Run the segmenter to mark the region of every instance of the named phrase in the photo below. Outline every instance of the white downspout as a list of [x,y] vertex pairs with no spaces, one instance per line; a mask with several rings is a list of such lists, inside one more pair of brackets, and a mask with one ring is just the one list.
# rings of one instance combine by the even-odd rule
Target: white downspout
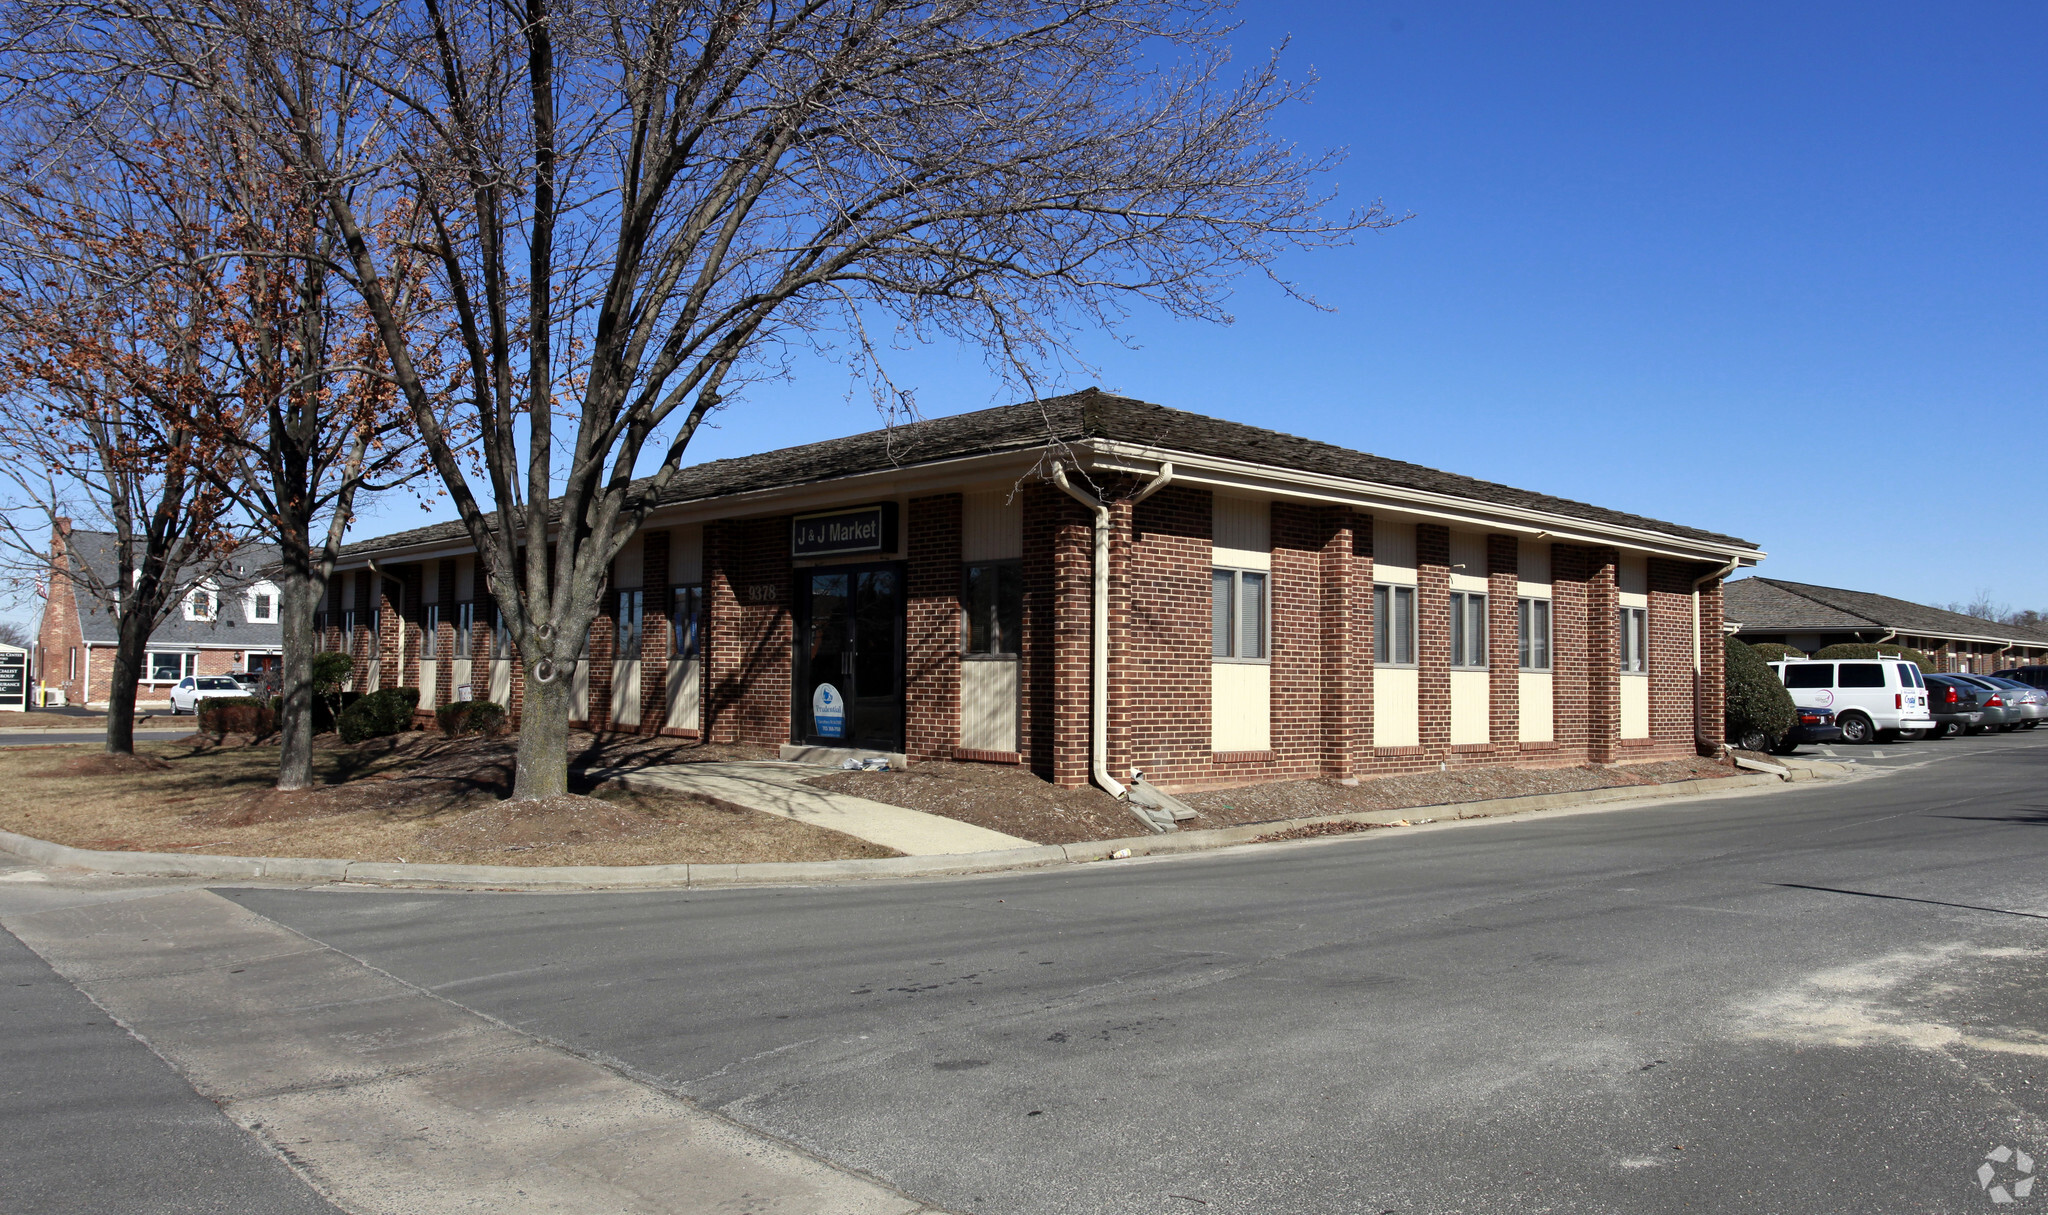
[[[1062,462],[1054,461],[1051,479],[1065,492],[1090,509],[1093,515],[1091,622],[1091,728],[1090,755],[1091,775],[1097,785],[1121,801],[1127,798],[1127,789],[1110,775],[1107,768],[1107,720],[1109,645],[1108,631],[1109,507],[1070,481]],[[1131,499],[1135,505],[1169,483],[1174,472],[1171,463],[1164,463],[1156,476]]]

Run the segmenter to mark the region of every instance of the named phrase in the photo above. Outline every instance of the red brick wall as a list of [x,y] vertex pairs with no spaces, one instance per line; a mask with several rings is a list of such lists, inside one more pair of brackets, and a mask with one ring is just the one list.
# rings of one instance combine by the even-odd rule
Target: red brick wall
[[641,658],[640,721],[638,732],[650,735],[662,731],[667,717],[667,683],[671,641],[670,611],[673,599],[670,584],[671,532],[655,531],[643,535],[643,605]]
[[1619,706],[1619,642],[1618,553],[1612,548],[1590,547],[1583,549],[1582,567],[1586,572],[1586,603],[1588,623],[1586,647],[1586,669],[1587,745],[1586,758],[1592,763],[1612,763],[1619,758],[1620,711]]
[[1696,745],[1701,754],[1715,754],[1725,740],[1725,666],[1723,582],[1715,578],[1699,587],[1701,666],[1698,687]]
[[436,632],[436,670],[433,703],[437,708],[453,702],[453,662],[459,658],[454,649],[455,630],[459,607],[457,599],[457,560],[441,559],[435,571],[440,620]]
[[961,669],[962,495],[953,493],[911,499],[908,504],[905,645],[905,753],[911,760],[950,758],[959,737]]
[[[1112,651],[1116,674],[1112,681],[1115,740],[1111,753],[1111,775],[1122,781],[1134,765],[1154,781],[1198,779],[1211,768],[1210,664],[1211,660],[1210,587],[1213,518],[1212,495],[1206,490],[1170,485],[1134,508],[1124,504],[1115,516],[1120,567],[1118,606],[1123,625]],[[1087,653],[1084,646],[1079,656],[1082,668],[1079,684],[1085,702]]]
[[[1074,715],[1088,712],[1086,605],[1060,601],[1055,589],[1074,577],[1074,547],[1079,545],[1079,591],[1086,592],[1089,514],[1080,504],[1051,484],[1026,485],[1022,500],[1022,577],[1024,582],[1020,668],[1021,692],[1019,750],[1034,773],[1067,786],[1087,783],[1086,724],[1081,722],[1078,768],[1073,751]],[[1076,690],[1073,670],[1061,671],[1060,664],[1079,657],[1081,685]]]
[[1425,762],[1433,763],[1445,760],[1449,752],[1450,725],[1448,572],[1449,568],[1449,528],[1439,525],[1419,523],[1416,527],[1418,589],[1417,594],[1417,659],[1419,675],[1419,738]]
[[[77,705],[91,699],[105,701],[106,692],[95,694],[86,686],[87,664],[79,613],[77,589],[70,574],[70,558],[68,552],[69,520],[58,520],[52,531],[48,591],[37,639],[38,654],[31,657],[37,666],[36,679],[65,691],[67,703]],[[93,665],[106,667],[109,674],[100,678],[110,680],[113,648],[109,647]],[[71,671],[74,651],[76,655],[77,675]]]
[[705,589],[708,630],[703,707],[712,739],[772,746],[788,742],[790,735],[792,634],[789,517],[783,516],[762,520],[716,521],[705,525]]
[[370,690],[369,673],[373,639],[369,628],[373,605],[373,582],[376,578],[369,570],[357,570],[353,576],[355,627],[354,633],[346,642],[354,659],[353,690],[364,693]]
[[587,664],[589,693],[586,726],[593,730],[608,730],[611,726],[611,700],[616,640],[617,594],[607,577],[606,585],[599,598],[599,611],[590,628],[584,659]]
[[[1370,519],[1340,507],[1319,510],[1320,636],[1315,640],[1320,650],[1320,767],[1324,775],[1341,778],[1354,776],[1365,759],[1372,739]],[[1362,537],[1365,556],[1358,555]]]
[[1519,581],[1519,541],[1515,536],[1495,533],[1487,535],[1489,708],[1489,743],[1498,752],[1508,756],[1519,756],[1520,688],[1518,599]]
[[1585,756],[1590,740],[1588,646],[1589,642],[1587,550],[1575,545],[1552,544],[1553,709],[1553,736],[1561,755]]
[[[1691,579],[1712,569],[1691,563],[1652,557],[1648,563],[1648,593],[1650,736],[1655,757],[1683,757],[1695,754],[1695,715],[1696,687],[1693,667]],[[1631,747],[1629,759],[1643,758],[1640,747]]]

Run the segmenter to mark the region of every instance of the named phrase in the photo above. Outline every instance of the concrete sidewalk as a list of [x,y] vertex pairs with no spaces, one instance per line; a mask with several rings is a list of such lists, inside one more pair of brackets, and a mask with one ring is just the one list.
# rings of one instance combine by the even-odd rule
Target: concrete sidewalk
[[828,770],[819,766],[768,761],[671,764],[645,768],[589,769],[586,776],[614,778],[625,785],[694,794],[830,829],[913,856],[948,856],[1036,847],[1033,841],[933,814],[823,790],[803,782]]
[[894,1189],[699,1109],[685,1100],[421,990],[203,890],[9,917],[3,926],[179,1071],[194,1088],[339,1207],[359,1215],[454,1215],[458,1212],[745,1212],[754,1215],[914,1215],[934,1209]]

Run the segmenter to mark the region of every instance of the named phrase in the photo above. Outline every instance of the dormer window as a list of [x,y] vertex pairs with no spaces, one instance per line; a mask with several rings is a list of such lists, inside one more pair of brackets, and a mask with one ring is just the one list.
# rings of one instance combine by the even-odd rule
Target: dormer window
[[279,618],[279,596],[277,586],[263,581],[247,591],[246,614],[249,623],[276,623]]
[[216,619],[218,608],[218,596],[211,586],[193,587],[188,593],[185,601],[184,614],[185,620],[195,622],[211,622]]

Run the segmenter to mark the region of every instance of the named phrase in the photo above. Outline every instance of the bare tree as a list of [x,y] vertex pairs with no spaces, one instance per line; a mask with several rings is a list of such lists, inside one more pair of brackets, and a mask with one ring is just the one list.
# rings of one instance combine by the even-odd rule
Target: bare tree
[[[6,444],[8,491],[0,507],[0,535],[14,568],[67,581],[77,598],[109,610],[118,629],[108,706],[107,751],[132,755],[134,702],[150,636],[191,589],[212,577],[239,542],[217,477],[224,451],[212,435],[239,410],[217,390],[206,370],[229,325],[218,284],[189,271],[223,235],[175,169],[180,143],[168,135],[144,142],[113,137],[115,114],[86,115],[62,106],[24,115],[7,134],[15,151],[0,196],[0,357],[12,389],[0,398],[0,441]],[[73,520],[93,521],[112,534],[111,551],[89,559],[66,543],[61,564],[51,564],[46,545]]]
[[[71,71],[145,71],[207,91],[321,190],[417,426],[477,549],[528,676],[514,796],[543,797],[565,790],[569,680],[616,554],[671,481],[698,426],[794,347],[843,345],[871,357],[871,326],[976,345],[1021,384],[1047,362],[1074,358],[1078,332],[1116,328],[1129,308],[1149,303],[1177,316],[1221,320],[1230,281],[1290,250],[1327,246],[1391,221],[1378,206],[1330,218],[1313,179],[1334,160],[1301,157],[1268,131],[1273,113],[1302,94],[1271,63],[1231,81],[1217,6],[1200,0],[433,0],[356,5],[345,0],[206,0],[160,12],[134,0],[65,9],[62,58]],[[475,485],[439,419],[390,283],[409,251],[370,220],[398,202],[427,221],[440,287],[458,316],[465,410],[477,427],[484,485]],[[324,70],[381,90],[386,138],[344,138],[303,85]],[[59,29],[33,0],[20,25]]]

